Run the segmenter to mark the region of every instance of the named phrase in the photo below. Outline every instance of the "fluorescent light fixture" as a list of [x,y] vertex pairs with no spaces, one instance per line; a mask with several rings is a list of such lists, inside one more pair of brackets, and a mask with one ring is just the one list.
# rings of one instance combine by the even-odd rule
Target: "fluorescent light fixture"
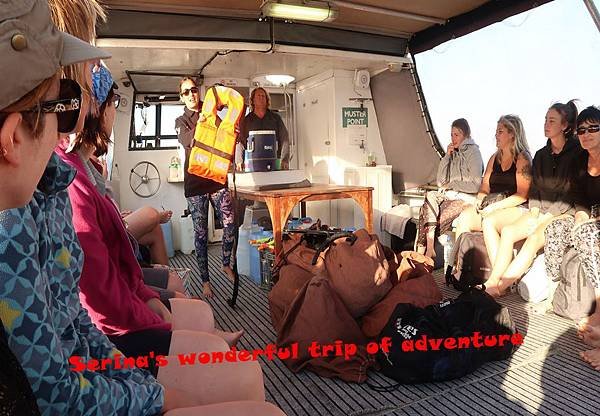
[[328,22],[334,20],[337,16],[338,12],[328,2],[306,1],[298,0],[294,1],[290,0],[267,0],[262,3],[261,9],[262,13],[266,16],[277,18],[321,22]]
[[268,82],[276,86],[287,85],[294,81],[296,77],[289,75],[266,75],[265,78]]

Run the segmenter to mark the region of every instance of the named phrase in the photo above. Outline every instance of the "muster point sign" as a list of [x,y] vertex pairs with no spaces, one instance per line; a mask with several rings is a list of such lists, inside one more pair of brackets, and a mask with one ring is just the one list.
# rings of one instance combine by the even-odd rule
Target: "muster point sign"
[[342,107],[342,115],[343,127],[354,126],[364,126],[368,127],[368,108],[352,107]]

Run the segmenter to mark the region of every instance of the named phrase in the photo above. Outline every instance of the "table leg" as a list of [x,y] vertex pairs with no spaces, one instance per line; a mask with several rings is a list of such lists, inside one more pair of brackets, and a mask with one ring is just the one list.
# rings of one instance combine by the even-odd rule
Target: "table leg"
[[373,211],[372,190],[365,190],[363,191],[354,191],[348,193],[362,209],[365,219],[365,228],[369,233],[373,234]]
[[296,204],[301,201],[304,197],[300,196],[295,196],[291,197],[265,197],[265,202],[268,208],[273,228],[273,234],[275,246],[275,251],[276,261],[278,260],[283,248],[282,239],[282,233],[289,215]]

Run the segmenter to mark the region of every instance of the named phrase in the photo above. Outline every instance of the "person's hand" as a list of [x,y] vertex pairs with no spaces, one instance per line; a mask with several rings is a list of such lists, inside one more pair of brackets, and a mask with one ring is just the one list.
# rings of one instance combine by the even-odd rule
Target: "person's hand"
[[151,298],[146,303],[149,308],[166,322],[172,323],[171,314],[165,305],[157,298]]
[[108,178],[108,171],[107,162],[105,157],[102,157],[97,159],[102,168],[102,175],[105,180],[109,179]]
[[574,217],[575,221],[575,224],[579,224],[589,220],[590,218],[588,214],[584,211],[577,211]]
[[452,143],[450,143],[447,148],[447,154],[450,155],[455,151],[455,148]]
[[242,163],[236,163],[236,171],[239,172],[243,172],[244,168],[244,164]]
[[131,214],[132,214],[133,211],[129,210],[123,210],[125,211],[121,211],[121,218],[124,218]]
[[287,159],[282,159],[281,162],[281,170],[289,170],[289,160]]

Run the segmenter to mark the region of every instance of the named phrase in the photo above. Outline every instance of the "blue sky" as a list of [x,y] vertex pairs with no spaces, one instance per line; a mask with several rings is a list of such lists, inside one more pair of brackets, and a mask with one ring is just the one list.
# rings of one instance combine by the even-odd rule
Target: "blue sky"
[[[465,117],[471,125],[472,136],[480,146],[485,162],[495,150],[495,128],[499,115],[513,113],[522,118],[532,153],[547,143],[543,133],[544,116],[549,106],[556,101],[565,102],[572,98],[579,98],[578,106],[580,110],[590,105],[600,105],[600,34],[582,0],[556,0],[550,3],[520,14],[471,34],[445,43],[432,50],[416,55],[417,67],[435,130],[445,149],[450,140],[450,124],[456,118]],[[600,0],[595,0],[596,6],[600,8]]]

